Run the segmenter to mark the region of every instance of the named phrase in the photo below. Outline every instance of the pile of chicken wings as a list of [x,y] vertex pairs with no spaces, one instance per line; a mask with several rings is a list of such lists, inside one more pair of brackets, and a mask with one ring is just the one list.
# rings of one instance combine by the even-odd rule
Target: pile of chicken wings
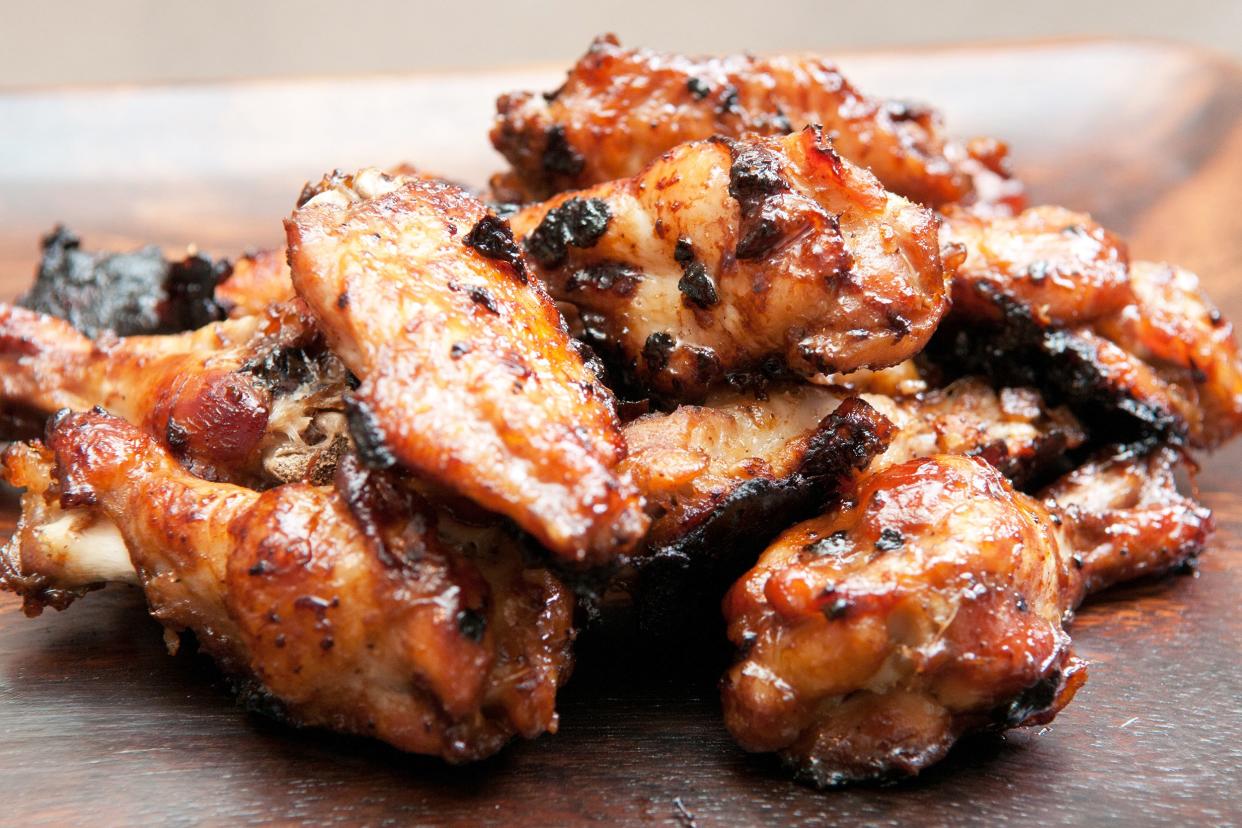
[[292,194],[286,248],[218,262],[196,253],[170,261],[157,250],[90,252],[63,227],[47,237],[35,285],[20,302],[0,306],[0,425],[6,481],[23,490],[20,526],[0,555],[0,582],[34,615],[113,582],[140,586],[173,651],[187,632],[221,667],[246,705],[292,723],[375,737],[403,749],[465,763],[557,728],[556,694],[569,677],[577,631],[624,616],[630,640],[699,648],[727,636],[735,655],[721,682],[724,721],[742,749],[778,753],[799,778],[820,786],[910,776],[942,758],[961,734],[1049,722],[1087,678],[1066,630],[1076,606],[1095,589],[1188,565],[1203,550],[1213,518],[1187,485],[1195,451],[1214,449],[1242,427],[1242,361],[1231,327],[1184,269],[1130,259],[1124,242],[1081,212],[1027,204],[1001,141],[948,139],[934,109],[864,96],[829,63],[811,56],[695,58],[627,49],[610,36],[596,41],[555,92],[502,95],[490,140],[510,164],[481,194],[410,167],[334,172]]

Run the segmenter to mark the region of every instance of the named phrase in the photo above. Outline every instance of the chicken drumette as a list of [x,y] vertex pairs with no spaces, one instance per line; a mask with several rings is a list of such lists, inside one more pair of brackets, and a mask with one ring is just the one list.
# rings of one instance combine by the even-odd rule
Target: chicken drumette
[[839,506],[784,533],[730,592],[724,604],[730,639],[742,654],[722,684],[726,722],[742,746],[752,751],[778,751],[803,779],[821,786],[911,775],[939,760],[963,732],[1047,722],[1067,703],[1086,676],[1063,627],[1087,591],[1139,574],[1162,571],[1199,553],[1211,528],[1210,512],[1175,490],[1171,472],[1178,455],[1162,448],[1144,456],[1124,452],[1084,467],[1049,489],[1044,503],[1018,492],[981,459],[948,454],[913,460],[864,476]]

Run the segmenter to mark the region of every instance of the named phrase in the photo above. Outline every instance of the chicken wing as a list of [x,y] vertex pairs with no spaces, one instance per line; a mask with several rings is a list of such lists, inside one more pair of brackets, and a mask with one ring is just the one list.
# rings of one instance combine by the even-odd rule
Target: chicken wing
[[809,129],[781,138],[706,141],[679,146],[632,179],[605,184],[523,209],[510,219],[553,296],[578,306],[589,342],[617,362],[631,383],[665,398],[694,401],[732,374],[789,371],[805,376],[895,365],[921,350],[946,309],[948,276],[938,243],[938,221],[931,212],[884,191],[870,174],[841,159],[816,129]]
[[643,492],[653,524],[632,565],[612,579],[601,603],[632,614],[640,631],[657,639],[712,633],[710,609],[732,582],[752,563],[760,550],[783,528],[814,513],[864,469],[869,473],[912,459],[945,452],[981,456],[1019,486],[1046,480],[1063,469],[1066,453],[1083,445],[1086,435],[1067,409],[1049,407],[1031,387],[994,390],[978,378],[965,378],[939,389],[900,399],[872,393],[845,397],[840,389],[811,386],[769,388],[761,398],[736,392],[714,394],[704,406],[682,406],[670,413],[646,414],[623,427],[631,452],[623,464]]
[[[350,456],[340,462],[333,487],[287,484],[263,493],[193,477],[150,437],[109,414],[62,415],[50,428],[47,448],[17,445],[5,455],[9,480],[28,487],[22,527],[0,557],[3,585],[22,594],[31,614],[48,604],[61,608],[96,579],[140,581],[152,610],[175,644],[176,634],[186,629],[237,683],[246,703],[298,725],[320,726],[382,739],[403,750],[438,755],[457,763],[492,754],[515,734],[531,737],[556,729],[555,692],[570,670],[572,598],[548,571],[523,567],[521,549],[495,529],[443,526],[452,521],[390,473],[366,470]],[[117,550],[126,550],[132,564],[127,575]],[[94,536],[84,537],[71,526],[76,521]]]
[[599,562],[629,550],[647,528],[639,497],[630,480],[615,469],[625,452],[610,393],[576,350],[552,301],[530,271],[507,225],[460,189],[438,181],[392,177],[370,169],[348,178],[330,180],[286,221],[293,280],[336,352],[362,382],[351,402],[351,426],[359,449],[371,465],[403,465],[515,521],[565,560]]
[[[1212,527],[1209,512],[1172,489],[1170,475],[1144,476],[1152,464],[1166,469],[1175,455],[1160,453],[1151,458],[1122,455],[1088,468],[1051,489],[1048,507],[1012,489],[1001,475],[980,459],[948,454],[910,461],[866,476],[842,505],[783,533],[724,601],[730,639],[742,653],[722,684],[726,723],[744,749],[779,752],[801,778],[819,786],[912,775],[940,759],[963,732],[1046,723],[1069,701],[1086,676],[1063,626],[1088,589],[1143,571],[1159,571],[1198,553]],[[1081,531],[1068,528],[1070,510],[1087,524]],[[1134,559],[1121,571],[1114,565],[1127,557]]]
[[962,145],[945,142],[939,113],[928,107],[904,102],[875,100],[860,94],[831,63],[810,55],[760,57],[735,55],[719,58],[697,58],[622,48],[614,36],[598,37],[556,91],[543,95],[526,92],[506,94],[497,101],[497,116],[491,135],[493,145],[512,165],[512,173],[497,178],[492,185],[502,199],[525,201],[549,198],[559,192],[634,176],[663,153],[681,143],[715,136],[783,135],[813,124],[823,125],[837,151],[852,163],[868,168],[892,191],[932,207],[969,198],[974,190],[972,176],[990,176],[986,191],[995,197],[1020,201],[1020,189],[1008,178],[1006,149],[1001,142],[982,140]]
[[[351,381],[343,365],[327,350],[304,308],[296,304],[271,306],[263,314],[218,322],[189,333],[89,340],[63,320],[0,303],[0,411],[36,412],[39,420],[63,408],[84,411],[97,405],[145,430],[172,451],[187,468],[202,478],[260,487],[296,480],[329,481],[337,457],[350,446],[343,399]],[[9,416],[10,431],[0,433],[0,440],[26,437]]]
[[960,212],[949,213],[944,240],[963,244],[968,254],[953,283],[953,311],[931,349],[941,360],[967,373],[986,372],[1004,384],[1033,384],[1074,406],[1087,424],[1110,430],[1109,439],[1141,439],[1149,435],[1211,449],[1233,436],[1242,425],[1242,359],[1231,326],[1205,297],[1195,275],[1169,266],[1140,262],[1129,268],[1124,245],[1085,216],[1054,207],[1032,208],[1016,218],[983,219]]

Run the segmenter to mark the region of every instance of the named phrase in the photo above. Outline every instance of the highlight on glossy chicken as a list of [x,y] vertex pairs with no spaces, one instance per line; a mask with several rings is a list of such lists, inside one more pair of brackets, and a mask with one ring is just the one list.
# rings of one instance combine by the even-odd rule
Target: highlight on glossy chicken
[[616,468],[625,451],[611,393],[573,345],[564,322],[514,240],[508,225],[461,189],[439,181],[398,177],[367,169],[354,176],[326,178],[319,191],[311,191],[286,224],[294,287],[310,308],[333,349],[362,383],[351,397],[350,417],[354,438],[366,462],[378,466],[402,465],[514,520],[562,558],[574,562],[601,562],[627,551],[639,540],[647,524],[636,489]]
[[818,129],[809,128],[785,137],[703,141],[681,145],[632,178],[566,194],[520,211],[510,219],[538,274],[555,297],[578,307],[588,341],[610,359],[637,389],[668,399],[694,401],[732,376],[783,372],[805,376],[895,365],[921,351],[945,311],[950,270],[940,255],[937,218],[930,212],[884,190],[872,175],[842,159]]
[[998,141],[983,138],[963,143],[946,140],[939,113],[925,105],[869,98],[853,87],[833,64],[815,55],[696,57],[622,48],[614,35],[596,39],[559,88],[549,93],[516,92],[500,96],[491,138],[494,147],[512,164],[512,171],[494,178],[492,187],[500,199],[524,202],[639,174],[648,164],[678,144],[717,136],[784,135],[814,124],[821,125],[835,147],[848,161],[871,170],[888,189],[933,208],[952,202],[984,201],[1021,205],[1021,187],[1009,176],[1006,146]]
[[377,737],[403,750],[439,755],[455,763],[493,754],[515,734],[530,738],[556,729],[555,693],[569,673],[573,598],[547,570],[524,566],[522,548],[498,529],[457,524],[396,474],[365,469],[351,454],[341,461],[331,485],[287,484],[262,492],[194,477],[149,436],[110,414],[93,413],[60,415],[50,426],[46,447],[16,444],[4,455],[8,480],[26,487],[20,529],[0,555],[0,581],[23,596],[28,614],[36,614],[47,604],[62,610],[77,596],[108,581],[139,582],[154,615],[165,627],[174,650],[177,634],[188,630],[236,683],[243,701],[291,723]]
[[1055,717],[1085,678],[1084,665],[1074,657],[1064,626],[1087,591],[1136,575],[1162,571],[1198,555],[1212,526],[1208,510],[1177,493],[1171,477],[1177,454],[1163,448],[1145,456],[1124,452],[1082,468],[1048,490],[1046,504],[1019,492],[982,459],[947,454],[912,460],[864,476],[842,504],[785,532],[760,558],[758,565],[731,589],[724,606],[730,637],[741,655],[722,683],[726,722],[733,736],[749,751],[778,751],[799,777],[820,787],[912,775],[940,759],[963,733],[1045,723]]

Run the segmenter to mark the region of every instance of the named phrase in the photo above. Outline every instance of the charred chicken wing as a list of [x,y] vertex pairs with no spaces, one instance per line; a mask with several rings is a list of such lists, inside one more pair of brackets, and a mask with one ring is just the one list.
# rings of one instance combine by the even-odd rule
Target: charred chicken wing
[[351,426],[360,451],[372,466],[402,465],[512,519],[567,561],[601,561],[632,548],[647,526],[640,499],[630,480],[615,469],[625,452],[610,393],[573,346],[564,323],[513,238],[508,225],[459,188],[438,181],[392,177],[370,169],[352,177],[327,179],[321,192],[313,193],[286,223],[295,289],[311,308],[336,353],[362,382],[352,399]]
[[791,371],[805,376],[895,365],[921,350],[945,311],[948,273],[939,253],[938,221],[932,213],[883,190],[872,175],[842,159],[815,128],[780,138],[702,141],[677,147],[636,177],[561,196],[513,215],[513,227],[555,297],[578,306],[588,340],[621,365],[622,373],[642,389],[670,399],[701,399],[710,387],[737,373]]
[[556,91],[543,95],[526,92],[507,94],[498,99],[496,121],[491,134],[493,145],[511,162],[513,172],[493,182],[501,199],[524,201],[547,198],[559,192],[637,175],[647,164],[678,144],[714,136],[783,135],[813,124],[821,124],[839,153],[853,163],[870,169],[888,189],[921,203],[934,206],[971,198],[974,177],[988,177],[988,192],[1012,200],[1021,192],[1008,179],[1005,147],[1000,142],[980,139],[964,146],[946,142],[938,113],[926,106],[871,99],[858,92],[832,64],[813,56],[804,56],[695,58],[622,48],[613,36],[598,38]]
[[246,702],[294,723],[377,737],[403,750],[438,755],[456,763],[491,755],[515,734],[531,737],[556,729],[555,693],[570,667],[572,598],[550,573],[523,567],[521,550],[497,530],[443,526],[450,520],[390,473],[368,471],[350,457],[340,462],[333,485],[285,484],[262,493],[191,476],[149,436],[120,420],[101,413],[63,415],[51,427],[46,448],[16,443],[5,456],[9,479],[27,487],[22,525],[0,557],[0,580],[25,597],[27,612],[36,613],[47,603],[62,609],[73,597],[105,580],[137,580],[144,589],[153,615],[172,635],[188,630],[237,683]]
[[802,778],[820,786],[914,774],[941,758],[963,732],[1047,722],[1069,701],[1085,677],[1063,626],[1086,591],[1140,572],[1159,571],[1198,553],[1212,527],[1209,512],[1173,490],[1169,469],[1177,456],[1161,451],[1150,457],[1122,454],[1082,470],[1049,490],[1047,506],[1015,490],[982,459],[947,454],[909,461],[865,476],[843,504],[782,534],[725,599],[730,638],[742,654],[723,682],[726,721],[733,735],[750,751],[778,751]]

